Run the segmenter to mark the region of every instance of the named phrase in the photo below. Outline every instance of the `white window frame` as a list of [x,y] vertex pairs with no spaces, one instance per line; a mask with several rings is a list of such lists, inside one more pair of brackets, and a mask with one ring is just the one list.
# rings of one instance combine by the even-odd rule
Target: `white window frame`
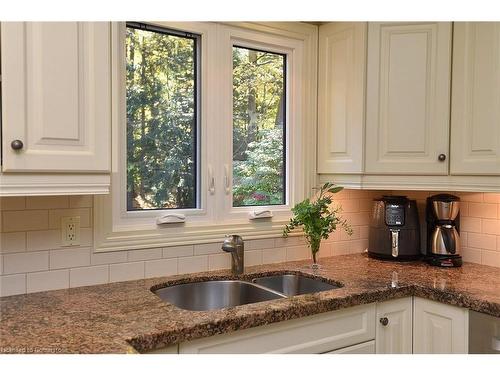
[[[199,208],[193,209],[167,210],[186,215],[186,223],[156,226],[156,217],[168,212],[157,210],[127,211],[126,198],[126,144],[125,57],[124,53],[125,37],[125,22],[112,23],[112,134],[113,138],[111,192],[110,196],[96,196],[94,208],[94,243],[96,252],[124,250],[222,241],[223,235],[231,232],[238,233],[246,239],[263,238],[280,236],[284,225],[292,214],[289,208],[309,194],[316,181],[315,149],[316,109],[316,76],[317,27],[298,23],[237,23],[225,24],[206,22],[144,22],[171,29],[175,29],[200,35],[201,50],[199,99],[201,120],[199,178]],[[287,201],[284,206],[232,207],[232,189],[226,189],[226,181],[232,181],[232,48],[235,44],[239,46],[256,48],[267,51],[287,54],[287,101],[286,105],[287,167],[286,175]],[[248,220],[249,211],[270,209],[275,216],[271,219]],[[215,192],[210,192],[208,188],[211,181],[215,181]]]

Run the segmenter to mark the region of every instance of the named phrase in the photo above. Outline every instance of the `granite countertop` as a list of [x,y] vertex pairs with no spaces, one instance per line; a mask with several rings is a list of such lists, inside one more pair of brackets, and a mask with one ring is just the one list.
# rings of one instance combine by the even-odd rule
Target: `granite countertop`
[[[500,318],[500,272],[498,268],[466,263],[460,268],[444,269],[429,266],[421,262],[411,262],[407,263],[380,261],[368,258],[364,253],[320,259],[321,269],[314,276],[343,284],[342,288],[318,293],[298,296],[213,311],[197,312],[182,310],[159,299],[150,289],[155,286],[210,279],[234,278],[228,270],[107,284],[0,298],[0,353],[127,353],[142,352],[189,340],[339,309],[347,307],[413,295],[467,308],[495,316]],[[299,261],[245,268],[245,274],[238,278],[249,280],[257,276],[289,271],[297,273],[312,274],[313,270],[305,268],[311,261]]]

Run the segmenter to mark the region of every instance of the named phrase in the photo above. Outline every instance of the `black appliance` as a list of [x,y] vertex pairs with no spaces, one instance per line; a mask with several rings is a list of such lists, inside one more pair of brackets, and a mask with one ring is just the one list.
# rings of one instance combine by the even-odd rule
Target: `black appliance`
[[449,194],[439,194],[427,198],[426,206],[427,238],[426,261],[432,265],[444,267],[458,267],[462,265],[462,258],[460,254],[460,250],[461,246],[459,232],[460,228],[460,198]]
[[420,229],[417,205],[415,200],[410,200],[405,196],[384,196],[381,198],[374,199],[369,231],[369,239],[368,254],[370,257],[390,260],[414,260],[421,258],[420,245]]

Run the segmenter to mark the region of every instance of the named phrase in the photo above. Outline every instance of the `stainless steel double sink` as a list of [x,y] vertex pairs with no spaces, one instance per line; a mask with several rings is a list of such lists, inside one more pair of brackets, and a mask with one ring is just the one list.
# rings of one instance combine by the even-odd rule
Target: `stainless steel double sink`
[[182,309],[194,311],[207,311],[272,300],[298,295],[319,292],[339,288],[339,285],[328,283],[317,279],[295,274],[282,274],[255,278],[251,282],[239,280],[213,280],[180,284],[157,289],[153,292],[162,299]]

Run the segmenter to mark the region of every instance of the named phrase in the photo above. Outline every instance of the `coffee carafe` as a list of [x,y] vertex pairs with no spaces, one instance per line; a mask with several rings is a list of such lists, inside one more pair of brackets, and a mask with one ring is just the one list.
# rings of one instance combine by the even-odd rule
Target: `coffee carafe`
[[426,212],[427,228],[427,250],[426,259],[429,264],[444,267],[458,267],[462,265],[462,258],[460,254],[460,250],[461,246],[460,241],[459,230],[460,221],[459,217],[460,205],[460,198],[449,194],[439,194],[427,198]]

